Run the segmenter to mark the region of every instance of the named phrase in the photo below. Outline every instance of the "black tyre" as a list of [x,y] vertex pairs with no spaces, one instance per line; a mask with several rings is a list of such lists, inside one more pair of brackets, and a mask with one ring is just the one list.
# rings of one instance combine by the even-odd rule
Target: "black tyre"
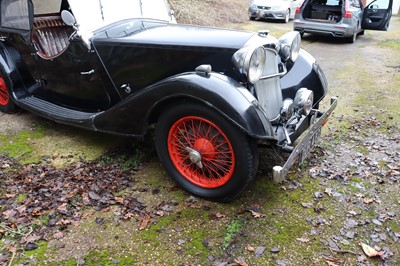
[[288,23],[290,19],[290,10],[288,9],[285,14],[285,16],[283,20],[284,23]]
[[346,38],[346,41],[349,43],[355,43],[356,41],[357,36],[357,32],[354,32],[352,36]]
[[258,165],[258,153],[255,140],[250,138],[243,132],[214,111],[204,105],[189,102],[170,107],[159,117],[155,133],[155,140],[157,152],[160,159],[169,175],[182,187],[189,192],[197,196],[208,199],[225,202],[234,199],[246,188],[255,175]]
[[17,111],[17,107],[14,103],[11,98],[10,90],[8,81],[6,76],[5,76],[0,73],[0,111],[6,113],[13,113]]
[[249,19],[253,21],[255,20],[255,17],[250,16]]

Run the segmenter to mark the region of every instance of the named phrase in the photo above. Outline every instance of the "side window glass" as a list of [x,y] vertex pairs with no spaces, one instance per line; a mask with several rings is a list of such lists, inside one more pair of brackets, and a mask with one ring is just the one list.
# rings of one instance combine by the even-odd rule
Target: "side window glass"
[[30,24],[28,6],[28,1],[12,1],[8,0],[1,2],[1,27],[12,29],[21,30],[30,30]]
[[388,0],[374,0],[376,1],[372,1],[369,5],[368,4],[369,8],[376,9],[388,9],[389,7],[389,5],[390,1]]
[[360,8],[360,5],[358,0],[350,0],[350,6],[356,8]]

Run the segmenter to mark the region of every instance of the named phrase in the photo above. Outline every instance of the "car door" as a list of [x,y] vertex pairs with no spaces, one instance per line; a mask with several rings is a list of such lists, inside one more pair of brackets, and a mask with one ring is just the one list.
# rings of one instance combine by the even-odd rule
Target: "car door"
[[361,25],[363,29],[376,30],[381,30],[386,31],[388,28],[392,12],[392,8],[393,0],[375,0],[366,6],[363,12],[363,17]]

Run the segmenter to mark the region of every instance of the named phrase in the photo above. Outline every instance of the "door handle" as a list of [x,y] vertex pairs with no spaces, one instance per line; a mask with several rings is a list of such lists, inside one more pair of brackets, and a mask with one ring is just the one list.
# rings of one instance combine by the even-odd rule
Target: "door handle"
[[95,70],[92,69],[92,70],[85,72],[80,72],[81,75],[91,75],[95,73]]

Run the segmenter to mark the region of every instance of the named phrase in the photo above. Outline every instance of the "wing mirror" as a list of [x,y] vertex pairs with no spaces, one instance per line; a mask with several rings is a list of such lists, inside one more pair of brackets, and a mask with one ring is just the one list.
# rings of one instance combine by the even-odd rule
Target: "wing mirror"
[[75,30],[78,30],[76,23],[76,20],[72,13],[67,10],[63,10],[61,13],[61,17],[63,21],[66,25],[72,26]]

